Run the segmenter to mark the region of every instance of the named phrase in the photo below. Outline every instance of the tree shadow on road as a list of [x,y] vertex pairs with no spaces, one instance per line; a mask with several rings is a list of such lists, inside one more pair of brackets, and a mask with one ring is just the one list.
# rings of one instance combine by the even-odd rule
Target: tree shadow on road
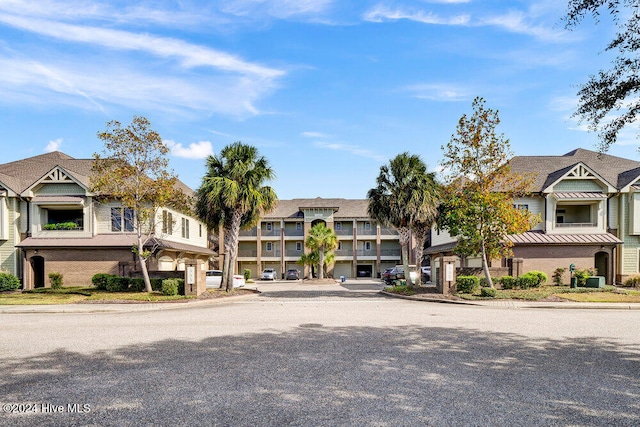
[[617,425],[640,425],[640,348],[599,339],[533,340],[516,335],[447,328],[409,327],[370,328],[366,327],[330,328],[317,324],[304,324],[288,332],[256,333],[239,336],[214,337],[196,342],[176,339],[123,347],[111,351],[86,354],[62,350],[27,359],[19,356],[2,362],[2,403],[90,403],[92,412],[81,414],[0,414],[0,424],[9,425],[177,425],[192,424],[242,426],[247,425],[428,425],[432,426],[469,425]]

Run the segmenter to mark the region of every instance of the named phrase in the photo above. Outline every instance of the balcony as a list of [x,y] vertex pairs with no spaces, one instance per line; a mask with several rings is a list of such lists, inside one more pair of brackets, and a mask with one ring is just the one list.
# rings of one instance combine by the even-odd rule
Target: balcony
[[578,223],[579,222],[573,223],[568,223],[565,222],[561,223],[557,223],[555,224],[556,228],[590,228],[597,227],[597,223],[590,222]]
[[400,257],[401,255],[401,249],[381,249],[380,253],[381,255],[381,257]]
[[339,236],[352,236],[353,234],[353,229],[341,229],[339,230],[335,230],[336,235]]
[[301,250],[286,250],[285,252],[285,256],[290,257],[300,257],[303,253],[303,251]]
[[257,228],[254,227],[254,228],[247,230],[240,230],[239,235],[241,237],[250,236],[248,237],[253,237],[257,236]]
[[334,255],[339,257],[343,257],[347,256],[352,257],[354,252],[353,249],[340,249],[342,250],[338,250],[334,251]]
[[253,258],[257,257],[257,250],[238,250],[238,257],[249,257]]
[[375,236],[376,234],[376,229],[372,227],[372,228],[367,229],[365,228],[358,228],[357,231],[357,235],[360,236]]
[[264,237],[277,237],[281,236],[281,232],[282,230],[278,228],[279,229],[275,229],[269,230],[263,229],[261,232],[261,236]]
[[281,251],[279,250],[275,250],[269,251],[263,250],[262,253],[262,258],[271,258],[278,257],[278,259],[281,255]]
[[358,257],[362,257],[367,256],[365,257],[377,256],[377,252],[375,248],[370,250],[365,250],[361,249],[357,250],[357,255]]

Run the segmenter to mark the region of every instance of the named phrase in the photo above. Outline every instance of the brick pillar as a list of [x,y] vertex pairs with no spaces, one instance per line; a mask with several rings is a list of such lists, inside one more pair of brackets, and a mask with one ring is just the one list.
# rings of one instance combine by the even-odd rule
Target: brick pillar
[[455,292],[456,274],[456,264],[458,261],[458,256],[444,256],[440,258],[440,264],[439,275],[437,285],[437,289],[438,293],[447,295]]
[[185,261],[185,295],[193,295],[198,296],[206,291],[206,272],[202,268],[202,260],[198,259],[189,259]]

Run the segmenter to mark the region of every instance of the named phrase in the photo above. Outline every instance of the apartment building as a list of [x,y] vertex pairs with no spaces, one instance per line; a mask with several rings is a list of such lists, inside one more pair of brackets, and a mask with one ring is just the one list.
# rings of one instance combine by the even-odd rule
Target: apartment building
[[[640,162],[583,149],[577,149],[560,156],[516,156],[509,162],[513,172],[529,174],[533,176],[528,196],[513,201],[516,206],[540,215],[542,221],[533,229],[525,233],[507,236],[513,243],[513,258],[493,261],[495,265],[512,268],[514,260],[518,262],[520,271],[541,270],[551,276],[556,268],[562,267],[567,268],[572,264],[581,269],[594,268],[599,276],[604,276],[607,283],[620,283],[630,276],[640,274]],[[434,229],[432,233],[432,245],[427,251],[434,258],[455,253],[456,239],[443,230]],[[460,261],[463,266],[479,266],[479,259],[470,258]]]
[[334,230],[338,238],[338,247],[335,251],[335,263],[327,272],[334,277],[375,277],[386,268],[401,263],[401,251],[397,233],[393,228],[381,226],[368,217],[367,210],[368,200],[330,199],[316,198],[305,199],[279,200],[274,211],[264,216],[255,228],[241,231],[239,240],[238,257],[238,271],[250,270],[252,277],[259,277],[259,273],[266,268],[274,268],[280,278],[289,269],[299,269],[306,277],[310,277],[310,269],[297,263],[301,255],[308,251],[304,244],[310,228],[318,222],[324,222],[326,226]]
[[[0,268],[21,278],[25,289],[49,286],[48,273],[55,272],[63,274],[64,285],[90,286],[92,276],[97,273],[104,273],[125,275],[139,271],[138,261],[131,249],[136,242],[132,212],[116,200],[97,199],[88,189],[93,159],[77,159],[60,152],[53,152],[0,165]],[[152,224],[154,239],[148,243],[153,255],[148,261],[149,270],[172,271],[184,269],[185,259],[201,259],[204,266],[213,253],[208,247],[207,228],[203,223],[185,213],[167,208],[158,211]],[[184,192],[193,192],[186,185],[179,183]]]

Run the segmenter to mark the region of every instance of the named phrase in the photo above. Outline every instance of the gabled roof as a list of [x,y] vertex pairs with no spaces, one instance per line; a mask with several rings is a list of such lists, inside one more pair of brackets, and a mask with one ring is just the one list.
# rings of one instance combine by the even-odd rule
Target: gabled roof
[[516,156],[510,160],[511,170],[520,173],[533,174],[535,178],[528,191],[535,192],[541,192],[567,174],[577,165],[582,164],[591,170],[612,187],[620,190],[640,178],[640,162],[579,148],[561,156]]
[[318,208],[333,209],[335,212],[333,217],[337,219],[342,218],[368,218],[367,210],[368,206],[368,199],[319,198],[313,199],[302,199],[278,200],[276,208],[271,212],[265,215],[262,219],[299,218],[303,217],[301,209],[308,208]]
[[[21,194],[33,186],[53,171],[59,168],[65,172],[75,181],[86,188],[89,188],[89,179],[94,159],[76,159],[64,153],[55,150],[54,152],[43,154],[12,162],[0,164],[0,186],[5,186],[17,194]],[[193,195],[193,190],[178,180],[176,186],[181,189],[188,195]]]

